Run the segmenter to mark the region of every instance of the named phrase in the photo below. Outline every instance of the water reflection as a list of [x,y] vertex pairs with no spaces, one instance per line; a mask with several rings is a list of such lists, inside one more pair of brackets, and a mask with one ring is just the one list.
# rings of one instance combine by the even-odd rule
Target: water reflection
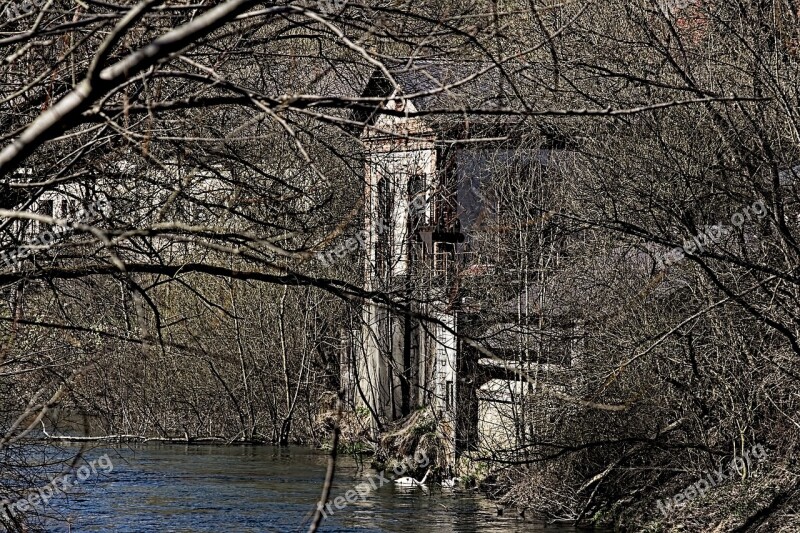
[[[89,458],[110,453],[114,463],[114,471],[110,475],[90,480],[68,498],[56,501],[50,505],[66,523],[52,520],[47,523],[49,531],[184,532],[288,532],[306,530],[324,476],[327,457],[320,452],[299,448],[188,446],[142,446],[113,449],[96,449],[87,454]],[[482,533],[535,531],[564,533],[575,529],[538,527],[515,516],[497,517],[494,504],[473,493],[436,488],[402,488],[389,484],[368,493],[363,501],[359,500],[333,512],[321,530],[332,532],[451,532]],[[340,460],[332,497],[341,496],[375,474],[368,469],[362,469],[350,456]]]

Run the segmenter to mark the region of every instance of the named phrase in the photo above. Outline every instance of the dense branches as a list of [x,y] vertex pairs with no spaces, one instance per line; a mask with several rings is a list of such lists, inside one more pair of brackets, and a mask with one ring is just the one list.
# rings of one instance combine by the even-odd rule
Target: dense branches
[[[333,263],[319,258],[362,228],[367,136],[412,144],[429,141],[411,128],[392,140],[389,118],[425,124],[447,137],[438,150],[472,144],[494,178],[483,195],[496,209],[476,229],[459,287],[480,317],[474,331],[458,331],[475,357],[515,363],[508,447],[476,450],[498,479],[515,483],[506,500],[564,520],[615,517],[621,526],[667,528],[681,516],[660,517],[651,503],[756,441],[769,446],[771,459],[752,480],[756,502],[737,518],[731,511],[750,489],[734,482],[718,490],[732,501],[704,514],[695,501],[684,512],[699,528],[749,528],[794,516],[793,452],[797,441],[798,274],[799,78],[797,9],[789,2],[624,2],[546,5],[532,2],[347,3],[341,12],[326,13],[315,3],[230,1],[216,5],[147,1],[133,5],[54,0],[23,13],[10,1],[0,21],[0,252],[27,252],[0,264],[0,284],[7,301],[0,326],[0,452],[10,447],[56,405],[95,414],[104,433],[289,443],[322,439],[318,415],[335,411],[332,399],[341,386],[342,347],[357,328],[358,305],[369,300],[402,315],[411,301],[431,303],[424,290],[364,291],[361,249]],[[397,81],[409,72],[428,81],[414,94]],[[100,199],[109,209],[80,218],[79,209]],[[367,85],[377,75],[393,95],[385,96]],[[395,104],[400,96],[425,104],[412,109]],[[414,318],[442,326],[433,314]],[[706,237],[720,223],[729,231]],[[778,496],[763,496],[771,483]]]

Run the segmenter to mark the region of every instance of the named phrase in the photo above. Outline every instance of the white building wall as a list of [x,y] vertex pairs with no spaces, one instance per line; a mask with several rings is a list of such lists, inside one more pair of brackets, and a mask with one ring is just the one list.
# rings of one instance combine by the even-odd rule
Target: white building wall
[[[411,209],[424,212],[424,223],[430,220],[430,206],[427,200],[432,191],[436,177],[436,152],[432,134],[422,121],[416,119],[381,116],[364,138],[368,153],[365,175],[365,213],[364,226],[366,233],[365,290],[390,292],[403,287],[409,268],[410,247],[409,218]],[[364,362],[358,365],[360,384],[376,413],[384,419],[394,418],[402,412],[402,385],[399,374],[405,370],[403,357],[405,345],[403,318],[372,303],[364,305]],[[409,197],[409,183],[413,176],[420,176],[422,180],[423,198],[412,203]],[[419,367],[418,361],[411,361],[413,375],[417,381],[410,384],[412,389],[426,386],[426,369]],[[414,111],[410,103],[394,102],[391,106]],[[420,342],[419,358],[425,358],[425,342]],[[413,406],[414,391],[409,402]],[[392,136],[381,132],[391,131]]]

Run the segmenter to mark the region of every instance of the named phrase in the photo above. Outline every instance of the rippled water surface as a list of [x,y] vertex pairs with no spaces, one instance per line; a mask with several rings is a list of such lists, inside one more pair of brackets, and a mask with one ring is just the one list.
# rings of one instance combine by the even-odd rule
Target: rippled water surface
[[[68,498],[52,502],[49,511],[57,513],[63,521],[50,521],[50,531],[183,532],[285,532],[306,530],[324,478],[327,456],[321,452],[300,448],[188,446],[143,446],[87,451],[88,460],[108,452],[115,466],[112,473],[90,477]],[[571,528],[544,527],[514,516],[497,516],[494,504],[471,492],[455,492],[433,487],[429,489],[402,489],[392,485],[386,485],[339,511],[324,522],[321,531],[475,533],[518,532],[529,531],[561,533],[575,530]],[[368,468],[360,469],[352,457],[339,460],[333,497],[341,495],[374,473]]]

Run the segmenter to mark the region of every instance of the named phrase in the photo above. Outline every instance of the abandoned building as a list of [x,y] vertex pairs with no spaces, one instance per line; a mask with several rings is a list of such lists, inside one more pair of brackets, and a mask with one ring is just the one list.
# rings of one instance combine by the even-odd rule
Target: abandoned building
[[[521,307],[515,296],[497,306],[490,322],[465,288],[465,280],[491,276],[494,269],[503,268],[482,226],[504,208],[502,200],[490,194],[487,186],[501,173],[536,173],[555,176],[564,144],[543,134],[541,142],[530,146],[512,138],[515,123],[477,117],[453,117],[452,121],[429,118],[425,111],[447,107],[442,100],[455,99],[476,109],[504,103],[503,83],[476,75],[469,83],[453,85],[469,74],[461,63],[419,63],[394,75],[399,90],[378,71],[369,81],[364,96],[388,98],[386,105],[367,119],[362,138],[366,150],[364,226],[368,233],[364,277],[366,290],[388,294],[403,304],[400,312],[372,302],[363,307],[363,328],[353,345],[343,379],[352,384],[351,396],[355,404],[368,408],[375,422],[397,421],[424,405],[433,409],[442,439],[448,444],[451,461],[465,450],[513,448],[534,427],[519,428],[512,412],[536,386],[520,376],[534,368],[547,370],[548,379],[561,388],[560,370],[572,364],[575,343],[553,341],[545,354],[531,346],[540,342],[538,328],[518,319],[520,312],[527,317],[536,313],[525,299]],[[480,339],[494,359],[464,340],[464,336]],[[534,232],[547,218],[535,217],[527,222]],[[478,143],[468,141],[480,138],[487,141]],[[482,66],[474,64],[472,73]]]

